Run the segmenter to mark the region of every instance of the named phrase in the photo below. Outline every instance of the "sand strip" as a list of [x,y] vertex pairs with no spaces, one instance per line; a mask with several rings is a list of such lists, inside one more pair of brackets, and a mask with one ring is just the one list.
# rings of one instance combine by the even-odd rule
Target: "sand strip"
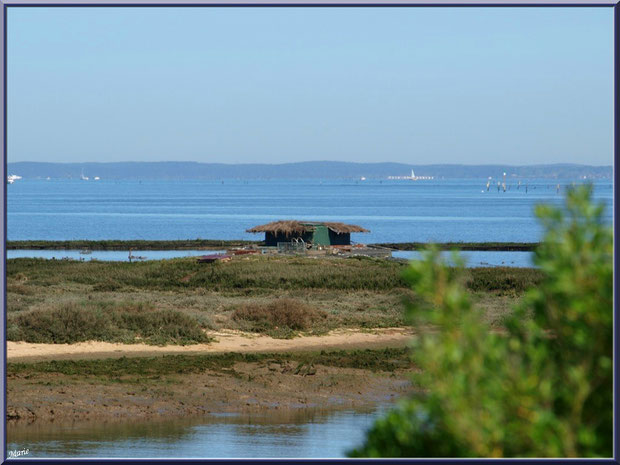
[[193,354],[239,352],[285,352],[333,349],[356,349],[398,347],[405,347],[409,342],[414,332],[411,328],[387,328],[361,332],[357,330],[336,330],[322,336],[307,336],[290,339],[275,339],[267,336],[231,331],[209,334],[216,339],[213,343],[181,346],[155,346],[143,344],[126,344],[92,341],[73,344],[40,344],[24,342],[7,342],[7,362],[30,362],[48,360],[73,359],[88,359],[151,356],[169,354]]

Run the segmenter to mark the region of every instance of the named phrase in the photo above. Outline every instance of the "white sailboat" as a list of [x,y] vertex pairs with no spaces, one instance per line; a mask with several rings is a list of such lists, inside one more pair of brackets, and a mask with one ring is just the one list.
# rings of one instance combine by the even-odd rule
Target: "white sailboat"
[[414,181],[423,180],[431,180],[435,178],[432,176],[416,176],[414,171],[412,168],[411,172],[411,176],[388,176],[388,179],[400,180],[404,179],[405,180],[410,180]]
[[85,176],[84,175],[83,170],[82,170],[80,179],[86,181],[90,180],[89,179],[89,177]]
[[413,169],[411,171],[411,176],[409,179],[414,181],[423,180],[429,180],[434,178],[430,176],[416,176]]

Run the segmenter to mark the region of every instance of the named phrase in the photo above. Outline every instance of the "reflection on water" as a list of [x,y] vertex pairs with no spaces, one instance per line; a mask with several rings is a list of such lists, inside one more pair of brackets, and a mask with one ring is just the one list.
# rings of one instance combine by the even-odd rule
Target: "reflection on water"
[[328,411],[308,409],[281,412],[277,411],[238,415],[212,415],[171,420],[151,420],[147,422],[117,422],[105,423],[85,422],[69,424],[9,425],[7,450],[30,449],[29,457],[119,457],[133,458],[142,457],[175,458],[224,457],[299,458],[344,457],[347,451],[359,444],[363,440],[365,432],[377,417],[385,412],[388,406],[362,410]]

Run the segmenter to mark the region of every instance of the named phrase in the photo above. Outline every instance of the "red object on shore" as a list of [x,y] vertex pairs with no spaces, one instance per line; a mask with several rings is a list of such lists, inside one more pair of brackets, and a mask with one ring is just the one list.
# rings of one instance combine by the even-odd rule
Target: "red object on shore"
[[209,255],[199,256],[196,261],[199,263],[210,263],[218,261],[227,261],[233,258],[229,255],[223,254],[213,254]]
[[257,254],[261,252],[258,250],[234,250],[231,252],[235,255]]

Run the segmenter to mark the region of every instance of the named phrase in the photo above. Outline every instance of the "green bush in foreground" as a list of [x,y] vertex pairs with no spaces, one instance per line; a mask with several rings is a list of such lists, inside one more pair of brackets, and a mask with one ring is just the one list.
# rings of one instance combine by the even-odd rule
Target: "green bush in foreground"
[[463,268],[450,269],[440,262],[438,251],[430,251],[425,261],[411,264],[406,275],[416,292],[425,298],[426,306],[409,306],[408,313],[414,324],[434,324],[438,333],[424,334],[414,342],[413,358],[421,370],[414,379],[420,390],[375,424],[368,433],[365,445],[351,452],[352,456],[395,457],[610,457],[612,453],[612,351],[613,243],[612,228],[603,224],[603,206],[591,203],[591,188],[582,187],[569,191],[564,210],[541,205],[536,212],[546,230],[545,239],[536,252],[535,261],[544,273],[542,282],[527,293],[522,303],[508,320],[506,334],[493,333],[485,323],[479,310],[473,307],[463,285]]

